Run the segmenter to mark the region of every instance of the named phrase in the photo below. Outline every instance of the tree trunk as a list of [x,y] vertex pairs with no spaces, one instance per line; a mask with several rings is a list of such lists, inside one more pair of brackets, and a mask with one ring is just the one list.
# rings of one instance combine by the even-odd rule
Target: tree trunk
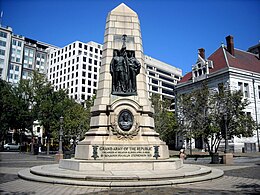
[[50,149],[49,138],[47,136],[47,141],[46,145],[47,149],[47,155],[51,154],[50,153]]

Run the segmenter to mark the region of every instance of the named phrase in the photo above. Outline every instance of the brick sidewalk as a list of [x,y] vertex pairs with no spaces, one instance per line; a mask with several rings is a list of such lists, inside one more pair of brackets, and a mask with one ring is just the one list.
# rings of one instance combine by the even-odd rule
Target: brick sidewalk
[[211,181],[188,184],[177,185],[170,187],[144,188],[119,188],[115,189],[86,187],[81,186],[61,185],[56,185],[44,183],[32,182],[23,180],[17,177],[17,172],[26,167],[34,166],[42,164],[50,164],[50,161],[45,161],[37,159],[37,157],[29,154],[5,153],[0,153],[2,161],[0,161],[1,168],[0,171],[0,194],[29,194],[49,195],[54,194],[58,195],[63,194],[93,194],[108,195],[127,194],[131,195],[138,194],[146,195],[155,194],[260,194],[260,181],[258,176],[260,171],[260,162],[243,165],[230,166],[220,165],[213,165],[225,171],[225,175],[221,178]]

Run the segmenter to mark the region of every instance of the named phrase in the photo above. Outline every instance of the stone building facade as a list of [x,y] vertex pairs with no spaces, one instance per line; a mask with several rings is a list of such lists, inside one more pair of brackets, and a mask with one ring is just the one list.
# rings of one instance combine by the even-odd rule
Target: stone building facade
[[[260,115],[260,64],[259,55],[234,48],[234,41],[232,36],[226,36],[227,45],[222,44],[218,49],[207,58],[205,58],[205,49],[199,49],[198,59],[195,65],[192,66],[192,71],[185,75],[176,87],[176,93],[181,94],[185,94],[197,89],[201,86],[201,82],[206,81],[210,90],[218,90],[219,85],[223,84],[233,90],[242,90],[244,97],[248,99],[250,103],[247,107],[244,112],[251,115],[256,122],[259,123]],[[236,152],[242,152],[242,150],[253,151],[258,150],[259,138],[259,132],[255,129],[253,137],[240,137],[242,138],[235,137],[229,140],[229,145],[232,150]],[[193,139],[191,147],[203,149],[204,148],[203,143]],[[178,146],[183,145],[189,146],[190,144],[186,143],[184,138],[180,137],[177,143]],[[223,146],[224,142],[220,145]]]

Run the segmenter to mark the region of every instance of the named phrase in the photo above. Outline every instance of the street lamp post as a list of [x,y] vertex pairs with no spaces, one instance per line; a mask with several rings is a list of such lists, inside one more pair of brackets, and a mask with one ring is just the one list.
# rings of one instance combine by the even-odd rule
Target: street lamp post
[[61,115],[60,119],[60,123],[59,138],[59,154],[63,154],[62,148],[62,144],[63,130],[63,119],[64,119]]
[[229,153],[228,140],[227,124],[227,115],[225,112],[223,115],[224,123],[225,139],[225,148],[223,158],[223,164],[233,164],[233,154],[231,153]]
[[224,153],[228,153],[228,143],[227,128],[227,115],[225,112],[223,116],[224,120],[224,124],[225,136],[225,148]]
[[63,133],[63,121],[64,119],[61,115],[60,119],[60,123],[59,136],[59,150],[57,154],[55,156],[55,160],[58,161],[61,159],[63,159],[62,143]]

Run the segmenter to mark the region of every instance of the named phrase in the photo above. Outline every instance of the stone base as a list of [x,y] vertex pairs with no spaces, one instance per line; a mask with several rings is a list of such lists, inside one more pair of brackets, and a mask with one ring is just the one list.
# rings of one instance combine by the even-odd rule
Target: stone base
[[223,158],[223,164],[233,164],[233,154],[231,153],[224,153]]
[[176,170],[182,167],[184,162],[179,159],[156,160],[88,160],[66,159],[62,159],[59,164],[59,168],[64,169],[66,169],[78,171],[128,171],[145,171],[145,170],[149,171],[170,170]]
[[[112,188],[117,187],[144,187],[167,186],[171,186],[179,184],[188,183],[198,182],[203,181],[210,180],[221,177],[224,171],[200,165],[190,165],[184,164],[181,168],[177,169],[168,169],[168,165],[166,162],[165,166],[159,166],[157,170],[137,170],[133,171],[135,167],[131,167],[130,171],[126,164],[123,170],[100,171],[96,170],[78,171],[72,170],[59,168],[59,164],[38,166],[27,169],[21,170],[18,174],[19,177],[27,180],[47,183],[56,184],[83,186],[106,187]],[[147,162],[142,162],[145,164]],[[176,159],[177,161],[180,159]]]

